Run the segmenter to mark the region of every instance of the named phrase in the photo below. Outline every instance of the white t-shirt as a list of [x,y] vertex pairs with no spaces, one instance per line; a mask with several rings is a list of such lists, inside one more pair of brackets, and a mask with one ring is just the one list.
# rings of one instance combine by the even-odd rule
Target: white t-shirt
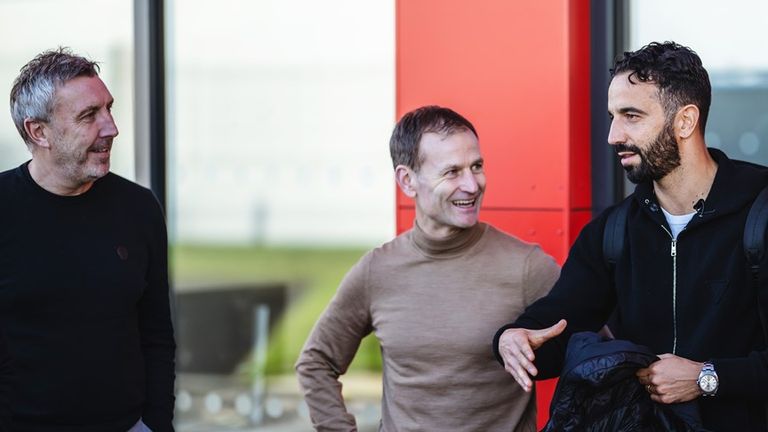
[[672,215],[662,208],[663,213],[671,229],[671,234],[675,240],[680,232],[681,232],[696,213],[696,211],[688,214],[682,215]]

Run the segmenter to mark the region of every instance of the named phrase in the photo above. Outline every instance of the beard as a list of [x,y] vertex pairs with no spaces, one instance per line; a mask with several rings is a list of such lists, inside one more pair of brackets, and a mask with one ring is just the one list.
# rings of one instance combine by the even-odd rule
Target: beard
[[77,143],[71,142],[63,136],[57,135],[51,141],[51,151],[52,161],[64,178],[66,178],[71,183],[80,185],[92,182],[104,176],[109,168],[109,159],[105,164],[96,160],[89,160],[89,156],[91,151],[102,149],[111,150],[112,139],[102,139],[90,146],[91,147],[84,148]]
[[640,163],[635,166],[628,166],[624,167],[628,180],[636,184],[649,181],[656,181],[660,180],[680,165],[680,152],[674,134],[674,126],[669,120],[648,147],[644,151],[635,145],[620,144],[616,144],[614,148],[617,153],[622,152],[635,152],[640,158]]

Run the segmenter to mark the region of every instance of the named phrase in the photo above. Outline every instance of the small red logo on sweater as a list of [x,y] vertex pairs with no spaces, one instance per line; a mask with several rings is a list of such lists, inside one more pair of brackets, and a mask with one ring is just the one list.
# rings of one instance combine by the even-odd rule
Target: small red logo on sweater
[[120,245],[116,249],[117,254],[121,260],[126,261],[128,258],[128,249],[124,246]]

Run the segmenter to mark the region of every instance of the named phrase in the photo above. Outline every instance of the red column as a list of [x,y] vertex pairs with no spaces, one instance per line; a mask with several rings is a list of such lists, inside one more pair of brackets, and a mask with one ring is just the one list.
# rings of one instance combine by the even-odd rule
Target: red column
[[[488,185],[480,218],[524,240],[537,243],[562,263],[579,230],[591,218],[590,197],[589,2],[575,0],[520,1],[497,0],[397,0],[396,23],[396,102],[397,116],[423,105],[434,104],[449,107],[469,118],[478,130],[481,149],[485,159]],[[397,200],[397,228],[400,233],[413,225],[414,203],[398,192]],[[545,382],[538,387],[540,428],[546,421],[554,382]]]

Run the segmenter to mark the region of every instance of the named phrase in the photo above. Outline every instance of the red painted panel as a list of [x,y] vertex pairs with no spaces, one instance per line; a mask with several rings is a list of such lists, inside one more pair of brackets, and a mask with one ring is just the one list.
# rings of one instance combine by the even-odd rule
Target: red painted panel
[[[525,240],[538,243],[561,264],[579,231],[590,218],[590,106],[589,71],[590,65],[589,2],[574,0],[552,0],[536,2],[440,0],[397,1],[397,55],[396,101],[397,117],[419,106],[433,104],[448,106],[467,116],[478,128],[481,150],[485,156],[488,184],[481,219]],[[397,201],[397,228],[400,233],[413,225],[413,203],[398,192]],[[538,386],[539,428],[546,422],[554,382],[544,383]]]
[[439,104],[451,107],[468,117],[478,129],[481,148],[486,159],[490,187],[485,202],[487,206],[515,207],[562,208],[567,199],[569,123],[568,21],[569,17],[568,1],[512,2],[505,0],[470,2],[460,0],[398,1],[397,22],[397,116],[424,104]]
[[415,211],[413,207],[398,207],[397,212],[396,227],[398,235],[399,234],[413,227],[413,223],[415,219]]
[[561,211],[518,210],[514,211],[506,210],[484,209],[481,213],[481,220],[498,228],[527,242],[539,244],[545,252],[551,255],[561,264],[566,256],[561,245],[564,239],[565,231],[562,226],[563,215]]
[[556,378],[536,382],[537,414],[537,425],[539,430],[545,426],[549,418],[549,413],[550,403],[555,390],[556,385],[558,381]]
[[571,3],[570,10],[569,43],[570,95],[570,106],[569,113],[570,117],[569,150],[569,173],[568,186],[570,193],[570,203],[569,208],[589,208],[591,204],[591,183],[590,179],[591,165],[590,114],[590,43],[590,11],[588,7],[577,7],[575,3]]

